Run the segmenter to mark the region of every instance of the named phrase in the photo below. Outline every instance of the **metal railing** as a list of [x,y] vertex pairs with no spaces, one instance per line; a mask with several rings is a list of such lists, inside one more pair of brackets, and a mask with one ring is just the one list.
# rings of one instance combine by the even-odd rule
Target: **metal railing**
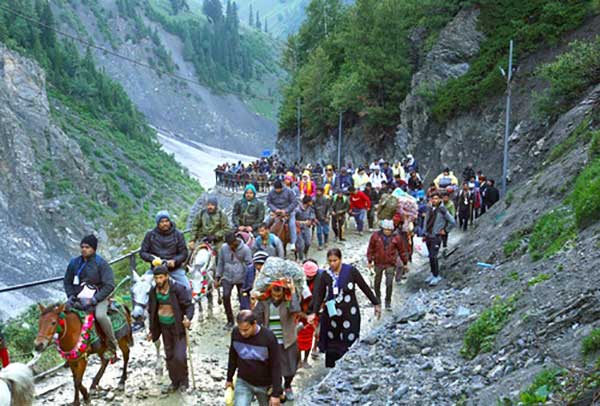
[[[58,276],[56,277],[50,278],[34,281],[24,283],[16,285],[5,287],[0,288],[0,293],[1,293],[19,290],[31,287],[39,286],[59,282],[64,280],[64,276]],[[136,260],[136,256],[142,250],[139,248],[109,261],[109,265],[113,265],[127,259],[129,260],[130,272],[132,276],[135,271],[137,267]],[[187,229],[182,232],[185,234],[191,232],[191,229]]]
[[[129,260],[130,276],[128,276],[116,286],[112,294],[114,294],[121,285],[129,279],[133,281],[133,273],[137,272],[136,256],[141,251],[141,247],[137,249],[127,253],[109,261],[110,266],[125,260]],[[7,287],[0,288],[0,293],[14,291],[32,287],[44,285],[63,281],[64,276],[56,277],[33,281]],[[35,375],[34,378],[37,381],[53,374],[59,371],[66,366],[66,362],[61,362],[60,364],[52,367]],[[34,361],[31,361],[27,364],[35,364],[38,358],[34,357]],[[185,234],[191,232],[191,229],[187,229],[182,232]]]

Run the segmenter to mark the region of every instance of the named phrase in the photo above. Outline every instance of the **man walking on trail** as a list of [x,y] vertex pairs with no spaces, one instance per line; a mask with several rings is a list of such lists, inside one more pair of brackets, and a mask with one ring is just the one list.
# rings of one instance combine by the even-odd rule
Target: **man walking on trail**
[[[188,256],[188,252],[183,233],[176,229],[176,225],[171,220],[168,211],[159,211],[155,217],[157,226],[146,234],[141,246],[140,257],[146,262],[150,263],[165,262],[168,268],[169,276],[177,281],[191,291],[189,282],[182,267]],[[146,274],[151,274],[153,270],[149,270]]]
[[367,218],[367,212],[371,207],[371,202],[369,198],[365,193],[361,191],[356,189],[354,186],[349,189],[350,194],[349,198],[350,202],[350,211],[356,222],[358,234],[362,236],[365,221]]
[[317,187],[317,194],[313,205],[315,212],[318,243],[318,249],[322,250],[325,245],[327,245],[329,237],[329,220],[331,209],[331,200],[325,196],[324,189],[323,187]]
[[70,260],[63,282],[65,291],[68,298],[67,307],[77,307],[95,315],[96,320],[106,336],[108,351],[104,355],[105,359],[115,358],[118,346],[111,322],[108,316],[109,297],[115,287],[113,271],[108,263],[96,253],[98,242],[97,238],[93,234],[84,237],[80,243],[81,255]]
[[441,237],[449,231],[456,224],[454,219],[447,210],[441,203],[440,193],[434,191],[431,196],[432,205],[427,208],[424,222],[425,226],[425,230],[424,239],[426,242],[429,253],[429,257],[430,267],[432,274],[427,280],[430,286],[436,286],[442,279],[439,273],[438,255],[441,244]]
[[271,211],[268,222],[270,225],[276,216],[289,216],[288,226],[289,224],[290,242],[290,249],[295,251],[297,236],[295,214],[295,210],[298,205],[298,202],[294,193],[291,189],[284,187],[280,180],[274,183],[274,188],[270,191],[267,197],[267,204],[270,211]]
[[463,172],[463,181],[467,182],[471,180],[471,178],[475,177],[475,171],[473,168],[473,164],[470,162],[469,162]]
[[374,228],[375,214],[377,205],[380,199],[380,194],[379,189],[374,189],[369,181],[365,187],[364,193],[369,197],[371,204],[370,208],[367,212],[367,217],[369,230]]
[[[456,208],[454,204],[450,198],[450,196],[447,192],[442,194],[442,198],[443,204],[444,206],[452,217],[456,219]],[[446,254],[448,240],[449,232],[448,230],[442,237],[442,244],[444,255]]]
[[316,219],[316,218],[313,206],[313,199],[309,196],[304,196],[300,205],[296,209],[296,221],[300,228],[300,233],[297,240],[297,249],[298,259],[303,262],[310,248],[312,237],[312,227]]
[[188,289],[169,277],[168,268],[163,264],[153,269],[155,286],[149,291],[149,307],[150,333],[148,338],[155,342],[162,334],[167,368],[171,382],[168,388],[163,388],[163,393],[170,393],[177,390],[184,392],[189,388],[187,359],[186,330],[190,328],[194,313],[194,308],[191,293]]
[[274,234],[270,232],[269,226],[265,223],[259,225],[257,232],[257,237],[254,244],[252,248],[253,254],[259,251],[263,251],[267,252],[269,256],[284,258],[284,249],[283,244],[280,238]]
[[235,230],[257,234],[259,225],[264,221],[265,215],[265,208],[263,203],[256,198],[256,189],[253,184],[248,184],[245,188],[243,197],[235,203],[232,214],[232,222]]
[[193,222],[192,229],[192,238],[189,243],[189,246],[192,251],[196,243],[200,243],[204,240],[213,245],[217,253],[224,240],[224,236],[230,231],[230,226],[227,217],[223,211],[218,208],[218,200],[214,197],[207,198],[206,208],[202,210],[196,217]]
[[456,199],[457,201],[457,208],[458,214],[459,226],[463,231],[467,231],[469,219],[471,218],[473,207],[473,197],[472,193],[469,189],[469,185],[467,183],[463,183],[461,191],[458,194]]
[[398,234],[394,234],[394,224],[392,220],[383,220],[381,223],[381,230],[373,233],[369,242],[367,253],[367,259],[370,268],[375,268],[375,273],[374,288],[377,299],[381,302],[381,284],[384,273],[386,286],[385,299],[385,306],[386,310],[391,310],[391,305],[394,275],[396,270],[396,266],[397,258],[400,257],[403,265],[403,273],[406,273],[408,269],[408,254],[409,248],[405,240]]
[[226,327],[228,329],[233,327],[234,319],[231,301],[231,296],[234,286],[237,288],[238,300],[241,300],[242,288],[248,266],[252,264],[252,255],[249,247],[240,239],[236,237],[234,233],[230,233],[225,236],[225,243],[222,247],[219,253],[219,259],[216,272],[217,284],[223,287],[223,303],[228,321]]
[[250,406],[255,396],[260,406],[280,406],[280,397],[283,391],[281,383],[282,377],[279,345],[273,332],[259,325],[255,316],[250,310],[242,310],[237,316],[237,327],[232,330],[227,375],[226,388],[234,387],[233,378],[237,369],[237,380],[235,386],[235,406]]
[[365,185],[370,181],[369,176],[367,175],[363,166],[359,166],[357,173],[354,174],[352,178],[353,180],[353,186],[357,189],[361,191],[364,190]]
[[251,291],[253,288],[255,280],[257,275],[262,269],[265,263],[269,256],[267,252],[263,251],[256,251],[253,256],[253,264],[248,267],[243,284],[242,289],[242,298],[240,302],[240,310],[248,309],[252,309]]
[[350,208],[348,199],[343,193],[342,189],[338,189],[332,201],[332,227],[337,240],[341,242],[346,241],[343,237],[344,227],[346,216]]
[[385,174],[380,171],[379,167],[376,167],[369,177],[369,182],[372,186],[373,189],[379,190],[381,189],[383,181],[387,181]]
[[499,200],[500,196],[499,192],[497,188],[495,188],[495,182],[492,178],[487,181],[487,187],[485,193],[484,199],[485,209],[488,210]]

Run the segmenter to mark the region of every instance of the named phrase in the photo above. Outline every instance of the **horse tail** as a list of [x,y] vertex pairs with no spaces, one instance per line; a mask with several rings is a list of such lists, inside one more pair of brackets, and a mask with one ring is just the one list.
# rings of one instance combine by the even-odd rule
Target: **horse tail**
[[0,379],[6,382],[11,388],[12,402],[9,404],[23,406],[29,406],[33,404],[34,394],[34,379],[32,370],[27,365],[20,363],[11,363],[0,371]]
[[134,343],[132,332],[132,326],[131,328],[132,322],[131,313],[129,307],[126,305],[122,305],[125,310],[125,316],[128,327],[128,341],[129,347],[133,347]]

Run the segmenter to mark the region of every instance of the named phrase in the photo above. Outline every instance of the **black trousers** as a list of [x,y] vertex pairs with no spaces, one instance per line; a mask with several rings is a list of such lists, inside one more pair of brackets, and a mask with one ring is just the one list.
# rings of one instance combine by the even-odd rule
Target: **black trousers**
[[187,349],[185,335],[177,335],[174,325],[167,325],[161,324],[161,333],[163,341],[167,368],[172,384],[177,387],[182,386],[188,387]]
[[443,248],[447,248],[448,238],[448,232],[445,233],[445,234],[441,236],[442,242],[442,244]]
[[433,237],[427,237],[426,243],[429,253],[429,258],[430,268],[433,275],[437,277],[439,274],[439,270],[438,255],[441,243],[441,236],[435,236]]
[[341,238],[343,238],[343,228],[345,221],[345,215],[339,215],[337,216],[332,216],[332,228],[336,237]]
[[371,209],[367,211],[367,219],[369,228],[374,228],[374,224],[375,210],[372,206]]
[[331,351],[327,350],[325,356],[325,364],[326,368],[334,368],[337,361],[342,358],[344,354],[337,351]]
[[465,231],[466,231],[468,227],[468,223],[470,218],[470,214],[467,210],[466,212],[459,212],[458,214],[459,224],[459,228]]
[[242,294],[242,284],[234,284],[226,280],[222,280],[221,284],[223,288],[223,303],[227,318],[229,323],[234,323],[234,318],[231,301],[231,297],[234,285],[237,289],[238,301],[241,302]]

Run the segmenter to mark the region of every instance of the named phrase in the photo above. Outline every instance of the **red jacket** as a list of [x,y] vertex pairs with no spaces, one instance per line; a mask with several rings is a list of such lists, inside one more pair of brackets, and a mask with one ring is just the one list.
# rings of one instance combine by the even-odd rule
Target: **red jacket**
[[350,194],[350,210],[354,210],[354,209],[358,210],[363,209],[369,210],[371,206],[371,202],[369,197],[361,191],[357,191],[353,194]]
[[393,234],[389,237],[387,247],[384,243],[384,236],[382,231],[377,231],[371,236],[367,251],[367,258],[369,263],[374,262],[377,267],[395,267],[398,256],[400,257],[405,266],[408,262],[408,256],[409,248],[405,240],[399,234]]

